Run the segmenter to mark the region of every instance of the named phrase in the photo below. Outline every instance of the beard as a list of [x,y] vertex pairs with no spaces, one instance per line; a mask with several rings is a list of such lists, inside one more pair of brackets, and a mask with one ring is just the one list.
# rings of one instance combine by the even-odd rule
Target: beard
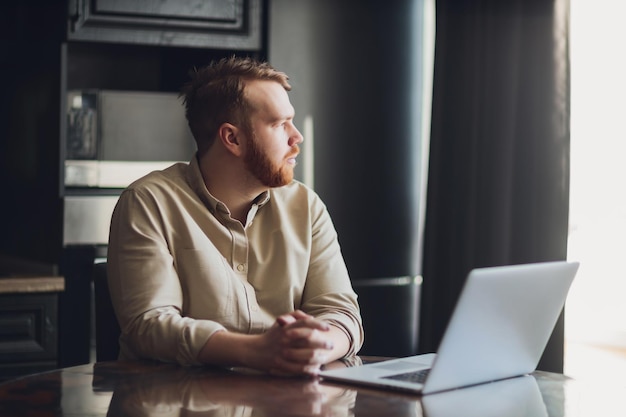
[[[254,133],[247,134],[248,146],[248,151],[244,161],[246,166],[253,176],[259,180],[264,186],[271,187],[278,187],[286,185],[292,181],[294,176],[293,167],[284,163],[282,166],[276,166],[265,152],[259,146]],[[292,153],[294,157],[298,152],[298,146],[294,145]]]

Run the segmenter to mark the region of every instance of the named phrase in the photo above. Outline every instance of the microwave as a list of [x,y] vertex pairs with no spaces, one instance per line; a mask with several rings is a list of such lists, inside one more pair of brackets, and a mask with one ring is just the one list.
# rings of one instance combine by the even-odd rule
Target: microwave
[[68,187],[124,188],[136,179],[152,171],[164,168],[180,161],[187,162],[193,157],[196,147],[187,123],[183,104],[177,93],[160,92],[99,90],[82,90],[67,92],[64,183]]

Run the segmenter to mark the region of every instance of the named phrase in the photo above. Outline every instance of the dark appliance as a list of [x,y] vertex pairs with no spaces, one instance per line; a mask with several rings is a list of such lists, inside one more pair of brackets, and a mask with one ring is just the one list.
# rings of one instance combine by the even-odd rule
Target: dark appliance
[[125,91],[70,91],[67,97],[67,123],[65,173],[65,187],[84,187],[117,188],[123,187],[146,172],[166,166],[176,161],[188,161],[195,150],[195,145],[187,124],[182,103],[176,93]]
[[66,99],[63,193],[63,252],[62,265],[68,285],[60,311],[60,330],[62,346],[59,365],[69,366],[94,360],[94,301],[92,276],[95,263],[106,261],[110,220],[121,191],[136,179],[152,171],[165,168],[179,161],[188,162],[195,152],[195,143],[188,127],[182,102],[177,93],[145,91],[89,90],[68,91]]
[[426,180],[429,137],[434,43],[434,0],[400,0],[391,2],[352,0],[272,0],[269,7],[268,58],[271,63],[288,74],[293,88],[289,95],[296,112],[296,123],[303,131],[300,178],[315,189],[326,203],[335,224],[346,262],[361,305],[366,335],[362,355],[408,356],[417,352],[421,274],[423,222],[426,198]]

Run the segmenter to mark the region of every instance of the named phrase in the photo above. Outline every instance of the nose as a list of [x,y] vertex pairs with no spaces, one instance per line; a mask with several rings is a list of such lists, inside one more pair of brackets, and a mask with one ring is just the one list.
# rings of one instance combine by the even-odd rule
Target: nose
[[289,140],[289,146],[293,146],[302,143],[304,138],[303,137],[299,130],[294,126],[296,125],[292,125],[292,132],[290,133]]

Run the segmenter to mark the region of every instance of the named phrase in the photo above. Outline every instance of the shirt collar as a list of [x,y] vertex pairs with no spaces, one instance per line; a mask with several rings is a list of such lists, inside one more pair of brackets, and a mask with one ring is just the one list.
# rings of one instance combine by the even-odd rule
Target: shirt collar
[[[206,187],[200,168],[198,160],[198,156],[197,154],[191,159],[187,173],[187,181],[194,191],[212,213],[219,211],[228,211],[224,203],[213,196]],[[270,193],[268,189],[260,194],[254,199],[253,204],[259,209],[267,203],[270,199]]]

